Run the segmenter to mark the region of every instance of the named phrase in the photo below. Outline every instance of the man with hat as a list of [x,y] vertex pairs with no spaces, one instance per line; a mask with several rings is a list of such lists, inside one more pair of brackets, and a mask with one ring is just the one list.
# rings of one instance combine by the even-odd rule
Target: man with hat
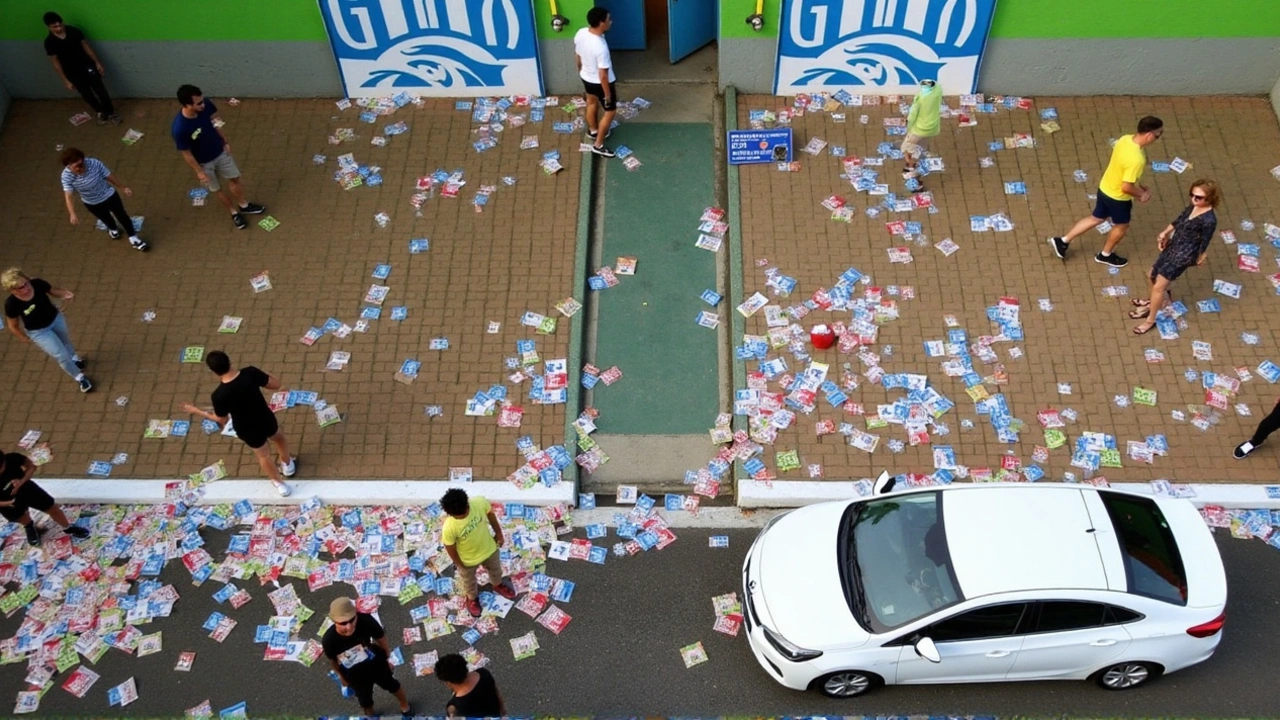
[[383,627],[372,615],[358,612],[351,598],[341,597],[332,601],[328,615],[333,624],[324,634],[321,642],[325,654],[344,687],[353,690],[365,716],[374,715],[372,693],[375,684],[393,694],[399,702],[401,714],[409,714],[411,709],[402,685],[394,676],[389,657],[390,651]]

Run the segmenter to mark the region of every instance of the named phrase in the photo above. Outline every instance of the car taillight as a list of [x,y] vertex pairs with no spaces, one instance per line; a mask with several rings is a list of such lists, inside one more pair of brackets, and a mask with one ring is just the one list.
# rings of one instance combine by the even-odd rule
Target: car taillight
[[1211,621],[1186,629],[1187,634],[1197,638],[1205,638],[1210,637],[1221,631],[1225,621],[1225,612]]

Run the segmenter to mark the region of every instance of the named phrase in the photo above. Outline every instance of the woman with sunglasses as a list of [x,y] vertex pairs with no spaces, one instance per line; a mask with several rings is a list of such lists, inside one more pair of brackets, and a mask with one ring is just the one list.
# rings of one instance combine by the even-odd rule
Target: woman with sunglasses
[[130,245],[133,249],[144,252],[149,250],[149,245],[136,235],[132,219],[125,209],[120,194],[131,197],[132,191],[116,178],[102,162],[95,158],[87,158],[82,150],[72,147],[63,151],[60,158],[64,168],[61,175],[62,187],[71,225],[78,225],[79,219],[73,204],[73,194],[78,193],[86,208],[105,225],[111,238],[118,239],[122,236],[122,230],[117,224],[123,225],[123,233],[128,235]]
[[0,274],[0,286],[10,294],[4,301],[5,324],[8,330],[23,343],[34,343],[57,361],[60,367],[77,382],[82,393],[92,392],[93,385],[83,371],[86,363],[76,352],[70,339],[64,316],[51,301],[50,297],[62,299],[64,310],[74,297],[74,293],[69,290],[54,287],[42,278],[31,278],[17,268],[11,268]]
[[1133,328],[1133,334],[1141,335],[1151,330],[1155,325],[1157,315],[1167,298],[1170,284],[1191,266],[1199,266],[1205,263],[1210,242],[1216,230],[1217,222],[1215,208],[1220,200],[1219,188],[1213,180],[1199,179],[1192,184],[1190,192],[1191,204],[1168,226],[1157,236],[1157,244],[1161,252],[1149,272],[1150,296],[1149,300],[1135,299],[1131,303],[1137,308],[1128,314],[1134,319],[1146,319],[1143,323]]

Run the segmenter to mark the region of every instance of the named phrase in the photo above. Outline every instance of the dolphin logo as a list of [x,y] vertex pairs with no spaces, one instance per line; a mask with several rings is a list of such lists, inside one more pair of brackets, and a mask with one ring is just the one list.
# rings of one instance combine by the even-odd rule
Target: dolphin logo
[[504,86],[504,75],[507,65],[500,62],[481,46],[456,38],[435,37],[414,39],[394,46],[381,54],[376,60],[370,61],[366,79],[359,86],[365,88],[388,86],[393,87],[460,88],[499,87]]
[[915,85],[925,79],[936,79],[947,61],[923,43],[899,36],[887,37],[882,35],[877,37],[852,38],[829,49],[813,61],[793,83],[798,86],[878,86]]

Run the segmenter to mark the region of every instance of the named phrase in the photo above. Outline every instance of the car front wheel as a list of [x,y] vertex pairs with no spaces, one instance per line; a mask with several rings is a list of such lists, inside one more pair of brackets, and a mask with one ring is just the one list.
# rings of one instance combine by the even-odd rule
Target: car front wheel
[[1160,667],[1144,662],[1125,662],[1113,665],[1099,672],[1096,676],[1096,681],[1099,686],[1108,690],[1128,690],[1145,684],[1159,675]]
[[824,695],[834,698],[850,698],[862,695],[880,681],[875,675],[861,671],[849,670],[832,673],[820,678],[815,684]]

